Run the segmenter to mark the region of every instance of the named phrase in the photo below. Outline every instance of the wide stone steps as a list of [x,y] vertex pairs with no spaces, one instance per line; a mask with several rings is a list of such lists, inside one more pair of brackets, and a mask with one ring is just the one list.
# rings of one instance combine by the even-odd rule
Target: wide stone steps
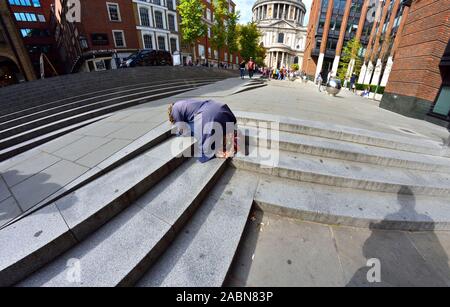
[[125,209],[151,188],[168,175],[184,161],[183,155],[189,155],[192,150],[193,142],[192,138],[180,138],[171,139],[152,148],[146,152],[114,169],[49,205],[19,220],[0,231],[0,286],[9,285],[16,283],[43,266],[73,246],[80,242]]
[[[53,122],[50,119],[50,123],[45,123],[45,120],[39,120],[43,125],[14,135],[4,139],[0,140],[0,150],[4,150],[12,146],[14,146],[53,132],[60,129],[94,118],[125,108],[146,102],[171,96],[185,92],[193,88],[183,88],[181,89],[177,89],[167,90],[164,92],[157,94],[149,95],[135,99],[127,100],[95,109],[58,120]],[[14,149],[16,154],[22,152],[19,150],[22,146],[17,146],[19,147]],[[76,110],[69,111],[76,113]],[[26,149],[30,149],[29,145]],[[64,115],[68,115],[66,112]],[[6,159],[9,156],[5,156]]]
[[194,215],[169,247],[136,285],[143,287],[176,287],[219,287],[223,285],[242,236],[253,202],[254,195],[257,185],[254,174],[234,169],[229,169],[220,180]]
[[277,178],[272,176],[262,176],[255,198],[255,202],[263,211],[302,220],[321,223],[374,229],[416,231],[450,230],[450,198],[415,195],[406,187],[402,187],[395,193],[383,193],[336,187],[295,181]]
[[4,130],[43,117],[63,111],[101,101],[112,101],[115,99],[124,98],[128,98],[136,96],[147,91],[160,89],[169,86],[189,86],[189,85],[193,86],[205,82],[214,82],[221,79],[215,78],[211,78],[209,79],[204,79],[182,80],[182,79],[166,81],[140,83],[132,85],[81,94],[67,98],[55,100],[25,109],[15,111],[0,117],[0,130]]
[[[192,159],[179,167],[131,205],[97,231],[51,263],[22,281],[18,286],[55,286],[59,287],[88,286],[128,286],[133,285],[165,250],[177,233],[194,213],[196,209],[222,172],[226,165],[226,160],[214,160],[209,163],[202,164]],[[67,277],[70,270],[67,265],[72,259],[77,261],[81,270],[78,281]]]
[[420,137],[405,137],[398,135],[379,132],[332,124],[328,122],[326,123],[299,119],[268,114],[245,112],[235,112],[239,125],[248,126],[305,135],[313,136],[335,140],[367,145],[409,152],[439,156],[443,156],[450,157],[450,151],[442,146],[442,144],[435,141]]
[[[45,206],[48,205],[65,196],[114,169],[133,159],[152,148],[167,140],[173,136],[171,123],[166,122],[161,124],[104,160],[95,167],[91,169],[53,194],[41,201],[37,204],[28,209],[24,208],[26,211],[15,219],[0,227],[0,230]],[[2,163],[2,172],[9,168],[27,161],[27,159],[32,158],[40,149],[47,150],[47,146],[52,147],[52,142],[48,142],[43,149],[39,147],[22,154],[9,159]]]
[[351,142],[334,140],[326,138],[272,130],[241,125],[239,128],[243,133],[246,131],[250,138],[250,143],[254,145],[267,145],[268,149],[273,146],[278,148],[283,151],[288,151],[317,156],[371,164],[390,167],[396,167],[417,170],[443,172],[450,173],[450,158],[429,155],[391,149],[368,145],[359,144]]
[[0,162],[8,159],[27,151],[32,149],[40,145],[48,142],[71,132],[79,129],[103,119],[109,117],[109,115],[104,115],[84,121],[68,126],[53,131],[14,145],[10,147],[0,150]]
[[233,164],[238,168],[289,179],[332,186],[382,192],[395,193],[405,186],[415,194],[450,197],[450,174],[446,173],[411,170],[392,167],[388,168],[381,166],[329,158],[317,157],[303,154],[256,147],[252,147],[249,156],[240,155],[233,160]]
[[223,79],[237,76],[237,72],[232,70],[212,69],[197,67],[139,67],[137,68],[114,70],[100,72],[72,74],[10,86],[0,89],[0,115],[4,115],[24,109],[54,101],[87,93],[115,88],[147,82],[153,80],[157,82],[183,79],[188,80],[203,78],[216,78]]
[[[77,118],[82,114],[89,114],[91,113],[95,116],[102,115],[106,112],[111,112],[120,109],[136,105],[172,95],[175,93],[181,93],[211,83],[210,81],[205,81],[201,82],[194,82],[190,84],[170,84],[149,89],[145,89],[112,98],[104,99],[94,99],[87,101],[78,102],[68,105],[62,106],[62,108],[57,107],[56,114],[52,108],[39,113],[39,117],[33,120],[26,119],[21,122],[14,123],[14,125],[0,131],[0,138],[4,140],[1,144],[12,137],[15,137],[20,134],[42,126],[47,126],[55,122],[60,122],[65,119],[70,118]],[[92,113],[93,111],[101,111],[102,112]],[[2,125],[8,126],[6,122]]]

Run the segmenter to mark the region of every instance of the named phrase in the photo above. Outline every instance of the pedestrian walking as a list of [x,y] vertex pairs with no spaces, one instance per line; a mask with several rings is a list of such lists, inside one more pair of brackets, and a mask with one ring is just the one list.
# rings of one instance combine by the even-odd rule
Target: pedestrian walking
[[241,79],[244,79],[245,77],[245,70],[246,64],[245,60],[242,60],[240,64],[239,63],[240,75]]
[[252,56],[251,58],[250,56],[250,59],[247,65],[248,72],[249,74],[249,78],[252,79],[254,71],[256,67],[255,61],[254,63]]
[[348,90],[348,81],[349,81],[347,76],[346,78],[345,76],[343,87]]
[[319,73],[316,78],[316,84],[318,85],[318,89],[320,93],[321,92],[321,88],[323,80],[322,73]]
[[327,76],[327,80],[326,83],[328,84],[331,79],[334,75],[333,76],[334,72],[332,71],[330,71]]
[[350,84],[351,90],[354,94],[356,90],[356,75],[354,74],[353,73],[350,80]]

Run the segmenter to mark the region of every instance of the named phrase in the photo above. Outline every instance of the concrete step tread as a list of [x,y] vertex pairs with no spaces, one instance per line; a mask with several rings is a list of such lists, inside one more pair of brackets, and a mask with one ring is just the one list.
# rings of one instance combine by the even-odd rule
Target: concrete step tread
[[78,118],[82,118],[91,116],[96,116],[99,114],[104,114],[117,108],[123,106],[148,99],[152,99],[163,96],[171,95],[175,95],[192,89],[183,89],[181,90],[176,90],[159,94],[143,97],[136,99],[118,103],[75,115],[70,117],[61,119],[57,121],[53,122],[19,133],[7,138],[2,139],[0,142],[0,148],[4,148],[6,144],[10,142],[14,142],[18,139],[24,138],[30,135],[30,138],[34,138],[33,136],[35,133],[40,134],[44,129],[48,129],[54,127],[58,127],[59,125],[63,125],[70,120],[76,121]]
[[375,229],[428,231],[433,230],[450,230],[450,201],[448,197],[436,197],[417,195],[405,195],[413,192],[404,186],[396,193],[382,193],[335,187],[324,185],[301,182],[269,176],[262,176],[255,197],[255,202],[264,210],[290,217],[315,222]]
[[[30,117],[37,118],[44,118],[49,117],[49,114],[53,113],[57,113],[58,110],[68,110],[84,102],[83,106],[90,105],[91,100],[94,103],[111,101],[134,96],[153,90],[164,89],[169,85],[174,86],[174,85],[183,86],[190,86],[200,84],[209,84],[214,82],[214,80],[193,80],[191,81],[181,81],[167,82],[163,84],[155,84],[132,88],[133,89],[127,89],[120,91],[108,91],[105,95],[105,93],[85,98],[79,100],[75,100],[65,103],[62,102],[55,106],[50,106],[47,108],[14,118],[0,123],[0,130],[7,130],[15,124],[17,127],[22,122],[28,123]],[[108,99],[100,100],[98,99],[108,97],[120,95],[122,96],[115,97]],[[124,95],[124,93],[132,92],[130,94]]]
[[185,82],[185,83],[190,82],[209,81],[216,82],[221,80],[224,78],[218,78],[212,77],[207,79],[203,78],[177,79],[167,80],[163,81],[141,82],[123,86],[117,87],[112,88],[114,89],[107,89],[97,90],[79,94],[64,98],[51,101],[37,105],[31,106],[27,108],[23,108],[0,116],[0,123],[3,123],[16,119],[14,118],[25,117],[31,113],[36,112],[36,113],[45,108],[54,108],[51,106],[56,105],[56,107],[70,103],[76,100],[81,101],[89,100],[97,97],[101,97],[113,95],[117,94],[123,91],[131,91],[148,86],[162,86],[168,83]]
[[[26,127],[39,122],[43,121],[48,122],[52,118],[56,116],[68,113],[77,110],[81,112],[86,108],[114,101],[120,101],[134,96],[138,96],[154,92],[158,92],[166,90],[170,92],[181,88],[193,88],[211,83],[212,82],[202,82],[200,83],[196,83],[191,85],[187,85],[183,84],[175,86],[169,86],[172,84],[169,84],[162,88],[149,90],[126,95],[93,102],[88,104],[79,106],[72,108],[65,108],[62,111],[52,114],[48,110],[44,110],[45,116],[11,127],[0,131],[0,134],[15,130],[22,127]],[[155,95],[145,95],[145,96],[137,98],[127,100],[124,102],[129,102],[136,101],[147,98],[153,97]],[[117,103],[114,103],[114,105],[120,104],[121,102]]]
[[[186,212],[191,210],[199,195],[205,192],[205,188],[225,164],[225,160],[214,160],[204,164],[199,163],[194,158],[179,167],[172,173],[133,204],[86,239],[51,263],[19,284],[19,286],[69,286],[107,286],[130,285],[145,272],[144,268],[149,266],[154,259],[163,251],[162,247],[168,245],[175,234],[174,230]],[[82,270],[80,281],[67,279],[68,270],[67,264],[72,259],[77,259]]]
[[[252,148],[249,156],[238,155],[232,162],[239,167],[276,176],[304,181],[343,187],[386,192],[393,192],[397,191],[399,186],[407,186],[416,194],[441,195],[450,195],[450,174],[446,173],[431,172],[396,168],[388,168],[381,166],[350,161],[345,161],[336,159],[317,157],[298,153],[288,152],[262,148]],[[271,159],[267,159],[263,157],[271,157]]]
[[257,184],[254,174],[234,169],[229,169],[215,187],[211,193],[167,250],[137,284],[142,287],[157,286],[206,287],[217,287],[222,286],[234,256],[248,218]]
[[[145,153],[129,161],[50,205],[22,219],[0,231],[0,285],[6,285],[19,281],[23,276],[24,270],[30,273],[39,266],[45,264],[48,259],[52,259],[67,249],[68,241],[62,240],[69,235],[74,239],[80,241],[97,229],[121,211],[128,205],[180,164],[183,159],[177,159],[177,154],[187,154],[191,149],[194,139],[181,137],[171,139],[149,150]],[[47,212],[50,208],[55,217],[50,219]],[[29,223],[34,219],[37,223]],[[57,231],[51,232],[52,228]]]
[[[43,200],[30,209],[0,228],[1,229],[32,213],[83,186],[95,179],[130,160],[142,153],[157,145],[171,137],[171,124],[167,122],[156,127],[147,133],[115,153],[70,183],[54,194]],[[3,162],[7,165],[14,166],[14,162],[12,162],[18,158],[13,158]],[[45,153],[45,148],[39,147],[34,150],[43,150]]]
[[4,160],[19,154],[30,149],[50,141],[63,135],[84,127],[88,125],[109,117],[111,114],[107,114],[94,118],[66,127],[57,130],[40,136],[4,149],[0,150],[0,162]]
[[248,131],[250,137],[268,142],[278,142],[280,149],[290,151],[346,160],[368,163],[378,164],[386,166],[402,167],[420,170],[443,171],[450,171],[450,158],[436,156],[379,147],[370,145],[366,145],[345,141],[341,141],[315,136],[305,135],[281,131],[272,131],[267,129],[241,125],[238,129]]
[[405,137],[398,135],[362,129],[334,124],[300,119],[296,118],[280,116],[276,116],[269,114],[246,112],[234,112],[240,124],[256,126],[254,125],[275,123],[279,130],[283,131],[309,135],[370,145],[381,147],[427,154],[441,156],[449,153],[443,148],[441,143],[421,137]]

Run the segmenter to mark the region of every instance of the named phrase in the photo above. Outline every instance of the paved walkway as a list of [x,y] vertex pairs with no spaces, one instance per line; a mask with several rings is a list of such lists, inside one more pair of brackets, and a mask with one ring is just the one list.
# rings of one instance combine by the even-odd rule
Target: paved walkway
[[[254,211],[240,245],[239,251],[231,268],[227,286],[332,286],[389,286],[450,286],[450,232],[409,232],[376,230],[333,226],[304,222],[269,214],[264,214],[260,211]],[[379,260],[379,282],[369,283],[366,275],[374,265],[367,260],[375,258]]]
[[255,90],[232,95],[245,81],[236,78],[226,80],[173,97],[151,102],[117,112],[106,118],[6,161],[0,163],[0,226],[59,191],[64,190],[67,185],[96,167],[100,163],[121,149],[167,120],[167,104],[179,99],[191,97],[211,98],[228,103],[235,110],[276,114],[325,122],[331,122],[348,126],[420,138],[425,137],[440,141],[448,137],[447,129],[426,122],[408,118],[379,108],[372,102],[344,91],[337,97],[331,97],[317,91],[313,84],[305,85],[298,82],[282,81],[270,81],[269,86]]

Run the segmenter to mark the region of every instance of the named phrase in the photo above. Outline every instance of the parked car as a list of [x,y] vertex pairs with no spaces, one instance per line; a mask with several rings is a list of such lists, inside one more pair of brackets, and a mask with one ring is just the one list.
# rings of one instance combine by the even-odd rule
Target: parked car
[[155,50],[145,49],[131,55],[127,58],[121,63],[120,67],[123,68],[142,66],[163,66],[167,65],[172,66],[173,64],[172,59],[172,55],[167,51],[159,50]]

